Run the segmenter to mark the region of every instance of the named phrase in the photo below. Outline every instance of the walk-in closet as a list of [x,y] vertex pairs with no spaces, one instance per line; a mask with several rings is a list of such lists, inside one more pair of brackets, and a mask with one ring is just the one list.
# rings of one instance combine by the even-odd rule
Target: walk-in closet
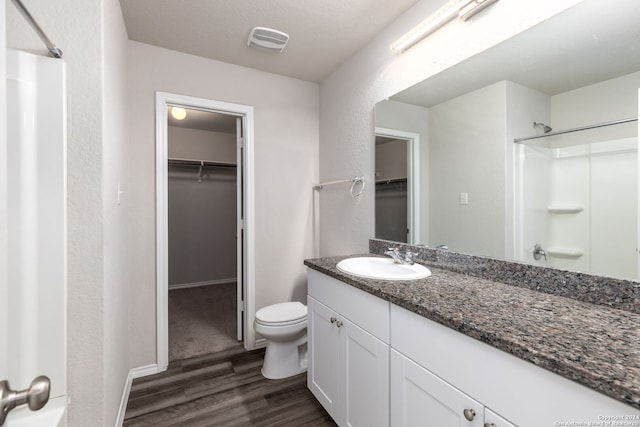
[[375,144],[376,171],[375,204],[375,238],[406,243],[408,239],[407,194],[407,141],[386,136],[376,135]]
[[176,107],[169,108],[168,127],[168,269],[169,361],[181,360],[240,346],[237,334],[237,243],[236,234],[237,212],[237,159],[236,116],[226,114]]

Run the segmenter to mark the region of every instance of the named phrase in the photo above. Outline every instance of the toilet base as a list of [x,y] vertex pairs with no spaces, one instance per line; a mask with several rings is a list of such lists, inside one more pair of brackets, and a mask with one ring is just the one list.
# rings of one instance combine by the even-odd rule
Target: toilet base
[[264,377],[270,379],[281,379],[286,378],[303,373],[307,371],[307,338],[306,333],[301,337],[293,342],[286,342],[268,341],[265,354],[263,366],[261,372]]

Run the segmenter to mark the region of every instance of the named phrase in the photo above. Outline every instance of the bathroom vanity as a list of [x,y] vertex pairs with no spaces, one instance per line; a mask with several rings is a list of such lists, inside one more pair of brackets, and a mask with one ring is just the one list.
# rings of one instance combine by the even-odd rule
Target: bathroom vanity
[[640,426],[640,315],[630,311],[615,309],[468,275],[429,265],[432,275],[425,279],[410,281],[387,281],[361,278],[340,272],[335,265],[346,257],[330,257],[304,261],[308,267],[309,347],[308,387],[340,426],[467,426],[496,427],[510,426],[611,425]]

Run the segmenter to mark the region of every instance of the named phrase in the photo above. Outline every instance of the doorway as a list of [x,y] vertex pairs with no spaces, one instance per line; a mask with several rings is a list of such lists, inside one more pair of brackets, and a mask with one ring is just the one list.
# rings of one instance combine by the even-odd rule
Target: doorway
[[376,186],[375,195],[376,199],[375,208],[375,237],[380,239],[415,244],[424,243],[421,238],[420,215],[420,199],[419,134],[399,130],[376,127],[375,132],[375,180]]
[[[254,304],[253,231],[253,107],[179,95],[156,92],[156,147],[157,227],[157,327],[158,371],[165,370],[169,360],[169,324],[170,318],[169,310],[170,292],[174,317],[187,313],[192,309],[184,306],[186,300],[196,298],[196,322],[219,321],[225,323],[212,329],[227,329],[235,324],[235,337],[247,349],[255,348],[255,334],[252,328]],[[215,304],[227,304],[227,315],[234,315],[228,311],[228,302],[235,303],[235,319],[221,319]],[[225,142],[212,147],[203,142],[202,134],[209,136],[214,135]],[[209,343],[202,342],[196,333],[193,350],[202,352]],[[190,120],[178,120],[171,115],[174,108],[179,113],[191,115]],[[201,232],[192,223],[197,220],[201,222]],[[172,358],[182,358],[180,351],[172,353]],[[212,352],[216,350],[216,345],[209,345]]]

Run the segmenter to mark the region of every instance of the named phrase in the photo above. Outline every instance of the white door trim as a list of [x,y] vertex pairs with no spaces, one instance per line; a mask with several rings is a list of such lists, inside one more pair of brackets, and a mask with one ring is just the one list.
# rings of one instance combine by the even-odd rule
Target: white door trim
[[420,242],[420,181],[420,135],[417,133],[393,129],[379,127],[375,127],[375,135],[406,140],[407,144],[407,211],[408,215],[407,222],[409,229],[409,233],[407,237],[407,243],[412,244],[427,243],[425,242]]
[[236,115],[244,118],[244,193],[244,278],[243,282],[245,302],[244,323],[244,345],[246,349],[255,349],[255,333],[252,327],[255,309],[255,274],[254,257],[255,251],[254,228],[254,162],[253,107],[194,97],[163,92],[156,92],[156,259],[157,347],[157,359],[158,371],[166,370],[168,363],[168,190],[167,180],[168,142],[168,106],[177,105]]
[[4,349],[0,351],[0,381],[8,379],[8,362],[7,358],[8,334],[8,231],[7,216],[8,212],[7,199],[7,172],[7,132],[6,103],[7,96],[6,85],[6,39],[5,35],[6,23],[5,13],[6,9],[6,0],[0,0],[0,48],[2,52],[0,58],[0,171],[4,171],[0,175],[0,348]]

